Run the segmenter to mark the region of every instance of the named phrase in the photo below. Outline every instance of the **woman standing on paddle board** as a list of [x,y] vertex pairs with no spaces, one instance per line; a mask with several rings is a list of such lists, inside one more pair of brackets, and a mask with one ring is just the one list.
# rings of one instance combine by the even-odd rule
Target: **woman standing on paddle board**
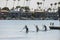
[[45,24],[44,26],[45,30],[43,31],[47,31],[47,28]]
[[38,26],[36,24],[35,28],[36,26],[36,32],[40,31],[39,30]]
[[25,26],[20,32],[25,29],[27,34],[29,31],[27,25],[25,25]]
[[26,28],[26,33],[28,33],[28,28],[26,24],[24,28],[25,30]]

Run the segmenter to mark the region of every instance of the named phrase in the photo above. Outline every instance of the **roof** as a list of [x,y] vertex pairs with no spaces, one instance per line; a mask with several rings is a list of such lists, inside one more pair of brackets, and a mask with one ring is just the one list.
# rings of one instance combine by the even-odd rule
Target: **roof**
[[40,9],[39,11],[39,9],[35,9],[34,12],[44,12],[44,10]]
[[10,11],[5,10],[2,10],[0,11],[5,13]]

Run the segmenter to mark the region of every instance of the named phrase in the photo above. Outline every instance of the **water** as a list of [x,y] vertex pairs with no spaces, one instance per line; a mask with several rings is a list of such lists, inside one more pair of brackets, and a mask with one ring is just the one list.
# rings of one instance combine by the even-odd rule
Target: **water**
[[[60,25],[60,22],[57,20],[0,20],[0,40],[60,40],[60,30],[51,30],[49,29],[50,23],[50,22],[54,23],[55,27],[56,26],[60,26],[59,23]],[[37,29],[35,29],[35,25],[39,25],[38,26],[40,30],[44,30],[43,25],[46,25],[48,29],[48,31],[44,32],[46,31],[39,31],[38,34],[35,30]],[[22,30],[23,29],[25,25],[27,25],[29,29],[29,33],[27,34],[26,35],[25,30],[26,29]]]

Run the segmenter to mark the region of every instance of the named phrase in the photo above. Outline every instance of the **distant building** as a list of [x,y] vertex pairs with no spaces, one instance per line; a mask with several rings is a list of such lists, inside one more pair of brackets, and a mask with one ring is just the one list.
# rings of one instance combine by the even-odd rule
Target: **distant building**
[[44,10],[42,9],[35,9],[34,12],[44,12]]
[[1,13],[8,13],[10,11],[4,10],[0,10]]

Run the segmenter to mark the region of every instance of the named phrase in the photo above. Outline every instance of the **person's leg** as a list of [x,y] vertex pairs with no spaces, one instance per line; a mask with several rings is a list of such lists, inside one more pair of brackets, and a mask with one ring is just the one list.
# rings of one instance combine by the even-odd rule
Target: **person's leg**
[[26,33],[28,33],[28,27],[26,30]]

